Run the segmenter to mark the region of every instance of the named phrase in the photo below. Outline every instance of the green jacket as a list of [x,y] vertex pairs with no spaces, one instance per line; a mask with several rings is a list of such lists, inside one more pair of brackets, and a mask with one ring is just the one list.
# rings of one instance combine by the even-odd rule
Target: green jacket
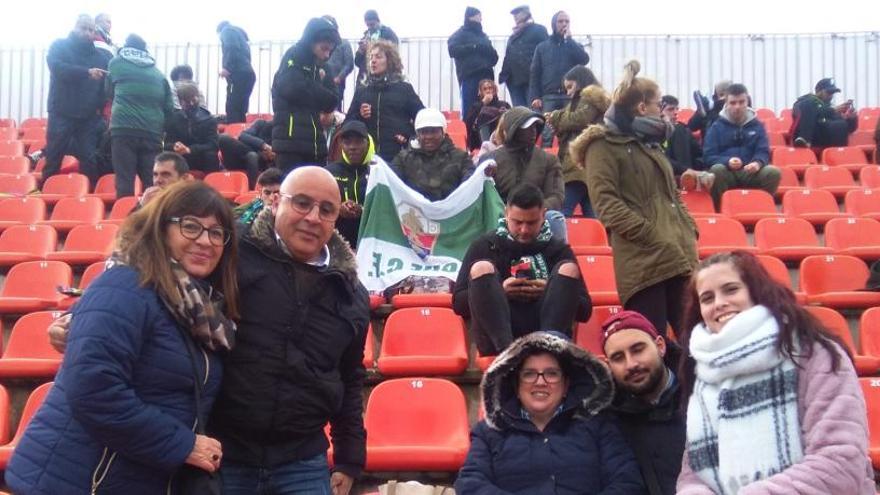
[[400,151],[389,166],[408,186],[422,194],[430,201],[438,201],[444,199],[462,183],[473,174],[475,167],[471,158],[465,151],[456,148],[448,136],[445,136],[438,150],[432,153],[428,153],[417,147],[409,147]]
[[618,293],[623,304],[636,293],[650,286],[676,276],[687,275],[693,271],[698,260],[696,248],[697,227],[682,202],[674,180],[672,168],[661,148],[645,145],[634,137],[617,133],[602,124],[588,127],[572,144],[571,151],[577,162],[588,163],[586,178],[591,200],[599,218],[610,231]]
[[145,51],[127,47],[119,50],[118,55],[109,62],[107,84],[113,93],[110,127],[112,136],[125,136],[149,138],[161,141],[166,120],[173,113],[173,101],[171,88],[165,77],[155,66],[155,60]]
[[577,166],[569,151],[570,142],[579,136],[582,131],[591,125],[601,123],[604,115],[610,105],[610,98],[603,88],[597,85],[591,85],[581,90],[580,95],[574,106],[568,105],[564,108],[552,112],[549,117],[547,123],[552,126],[559,141],[559,151],[557,156],[562,164],[563,179],[564,183],[577,181],[586,183],[586,175],[585,170]]

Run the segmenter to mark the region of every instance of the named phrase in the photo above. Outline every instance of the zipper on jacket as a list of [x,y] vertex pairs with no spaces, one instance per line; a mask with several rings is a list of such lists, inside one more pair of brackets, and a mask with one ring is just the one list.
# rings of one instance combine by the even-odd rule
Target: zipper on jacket
[[[114,452],[108,458],[109,448],[105,447],[101,457],[92,475],[91,491],[90,492],[91,495],[96,495],[98,489],[108,473],[112,463],[118,453]],[[103,470],[101,469],[104,464],[105,459],[107,459],[106,465]]]
[[376,114],[376,134],[377,154],[381,149],[381,142],[380,119],[381,97],[382,92],[380,90],[377,95]]
[[355,169],[354,191],[353,189],[355,200],[355,202],[359,204],[358,193],[358,189],[359,175]]
[[318,156],[318,145],[317,147],[318,138],[317,134],[318,134],[316,125],[313,116],[310,116],[311,120],[313,129],[313,135],[314,157],[317,162]]
[[293,129],[294,123],[293,116],[292,112],[289,116],[289,127],[288,134],[289,132],[289,137],[293,138]]

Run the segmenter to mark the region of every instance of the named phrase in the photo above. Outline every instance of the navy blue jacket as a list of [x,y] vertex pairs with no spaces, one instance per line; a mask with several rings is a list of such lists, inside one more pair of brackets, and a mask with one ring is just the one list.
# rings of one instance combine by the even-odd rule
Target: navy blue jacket
[[768,137],[764,126],[756,117],[756,113],[749,108],[745,123],[740,126],[730,121],[725,108],[721,113],[716,121],[710,127],[704,139],[703,146],[704,162],[709,166],[720,164],[727,166],[730,158],[737,157],[741,159],[744,166],[756,160],[763,166],[769,163],[770,154]]
[[499,74],[499,83],[517,86],[528,85],[530,80],[530,68],[537,45],[548,39],[549,35],[545,27],[539,24],[530,23],[521,30],[511,35],[508,40],[501,72]]
[[555,33],[550,38],[537,45],[532,61],[528,96],[529,102],[542,97],[547,94],[557,94],[564,95],[563,80],[564,75],[573,67],[577,65],[586,65],[589,61],[589,56],[581,45],[572,38],[566,39]]
[[[192,451],[196,435],[192,431],[196,418],[192,361],[178,326],[154,289],[140,286],[137,273],[129,267],[114,267],[98,277],[73,309],[73,319],[63,363],[45,402],[31,421],[6,470],[5,481],[14,493],[26,495],[89,494],[94,479],[103,478],[95,494],[151,495],[165,493],[171,477]],[[196,363],[200,378],[208,374],[202,395],[202,417],[206,417],[218,392],[222,373],[219,357],[207,351],[206,358],[197,355]]]
[[251,52],[247,33],[241,28],[232,25],[228,25],[220,31],[220,36],[222,48],[222,67],[231,73],[253,73],[253,69],[251,63]]
[[92,40],[84,41],[72,34],[66,38],[56,40],[50,47],[47,56],[47,63],[50,70],[50,83],[48,101],[48,114],[81,119],[97,115],[105,100],[104,79],[94,80],[89,77],[88,70],[92,68],[107,69],[110,56],[106,51],[96,49]]
[[494,67],[498,60],[498,55],[490,40],[483,31],[481,23],[466,20],[463,26],[450,36],[447,42],[449,56],[454,59],[457,78],[460,84],[463,80],[475,78],[481,79],[485,78],[494,80]]

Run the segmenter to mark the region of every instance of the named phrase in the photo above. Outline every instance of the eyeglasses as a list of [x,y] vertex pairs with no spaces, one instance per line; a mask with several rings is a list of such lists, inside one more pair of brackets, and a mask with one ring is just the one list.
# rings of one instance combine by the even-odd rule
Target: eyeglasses
[[281,197],[289,201],[292,208],[298,213],[305,215],[310,214],[317,205],[318,209],[318,215],[320,219],[325,222],[335,222],[339,214],[339,207],[330,201],[317,201],[310,197],[304,194],[291,195],[285,193],[281,193]]
[[562,370],[553,368],[540,372],[530,369],[522,370],[519,374],[519,380],[525,383],[532,384],[537,383],[539,377],[543,377],[545,382],[549,384],[554,384],[558,383],[562,380],[563,376]]
[[228,243],[231,238],[231,233],[220,226],[208,228],[203,225],[199,222],[191,218],[183,217],[170,217],[169,222],[178,224],[181,235],[187,239],[195,241],[201,237],[203,232],[207,231],[209,242],[215,246],[223,246]]

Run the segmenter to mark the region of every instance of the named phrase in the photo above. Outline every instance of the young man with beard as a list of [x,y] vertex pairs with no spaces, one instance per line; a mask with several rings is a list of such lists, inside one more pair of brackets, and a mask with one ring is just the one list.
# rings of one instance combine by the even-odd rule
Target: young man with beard
[[616,386],[616,393],[611,410],[617,417],[624,436],[635,453],[649,495],[674,495],[680,469],[686,435],[685,420],[679,409],[680,392],[678,381],[673,371],[677,366],[678,350],[675,345],[670,346],[645,317],[634,311],[621,311],[604,322],[602,326],[603,349]]

